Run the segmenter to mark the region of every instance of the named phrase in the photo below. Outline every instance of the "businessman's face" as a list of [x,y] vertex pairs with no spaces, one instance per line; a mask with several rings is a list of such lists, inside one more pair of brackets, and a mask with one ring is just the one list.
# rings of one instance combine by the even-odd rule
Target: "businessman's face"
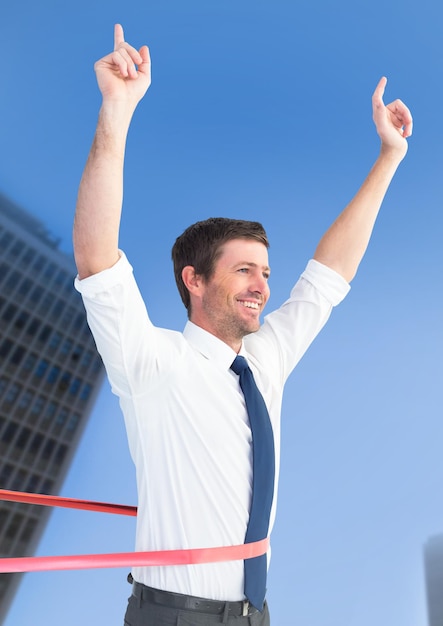
[[261,243],[254,240],[244,239],[233,239],[223,245],[221,254],[218,259],[212,277],[207,281],[203,281],[197,307],[193,307],[192,321],[238,350],[244,336],[258,330],[260,326],[260,316],[270,295],[268,280],[270,272],[267,248]]

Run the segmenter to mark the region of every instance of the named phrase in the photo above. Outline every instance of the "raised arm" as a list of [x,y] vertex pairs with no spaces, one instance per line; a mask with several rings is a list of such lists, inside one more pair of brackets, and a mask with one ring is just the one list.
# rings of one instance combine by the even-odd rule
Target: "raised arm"
[[397,100],[386,106],[382,102],[387,79],[383,77],[377,85],[372,98],[373,118],[381,143],[380,154],[366,179],[356,195],[327,231],[320,241],[314,255],[315,259],[330,267],[342,275],[347,281],[351,281],[367,248],[374,224],[386,192],[398,166],[406,154],[408,147],[406,139],[412,134],[412,117],[410,111],[402,101]]
[[138,51],[125,41],[122,27],[117,23],[114,33],[114,51],[94,64],[98,85],[102,94],[102,102],[95,136],[80,184],[74,223],[74,253],[80,280],[114,265],[118,259],[118,240],[123,194],[123,169],[126,139],[132,117],[138,103],[142,99],[150,84],[150,60],[148,48],[144,46]]

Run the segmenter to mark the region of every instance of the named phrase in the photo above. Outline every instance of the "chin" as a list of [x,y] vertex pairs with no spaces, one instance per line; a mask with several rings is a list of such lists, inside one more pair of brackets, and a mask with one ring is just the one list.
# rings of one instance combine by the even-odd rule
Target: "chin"
[[258,321],[256,324],[252,324],[248,325],[249,326],[245,328],[245,335],[257,332],[260,328],[260,324]]

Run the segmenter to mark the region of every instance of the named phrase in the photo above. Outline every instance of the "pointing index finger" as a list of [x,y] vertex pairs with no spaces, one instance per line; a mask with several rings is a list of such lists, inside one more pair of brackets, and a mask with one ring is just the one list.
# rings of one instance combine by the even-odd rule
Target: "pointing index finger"
[[115,24],[114,29],[114,50],[117,50],[118,46],[124,43],[124,34],[123,27],[119,24]]
[[383,76],[380,80],[376,87],[376,88],[373,94],[373,98],[374,104],[379,103],[383,104],[383,97],[385,90],[385,89],[387,82],[387,78]]

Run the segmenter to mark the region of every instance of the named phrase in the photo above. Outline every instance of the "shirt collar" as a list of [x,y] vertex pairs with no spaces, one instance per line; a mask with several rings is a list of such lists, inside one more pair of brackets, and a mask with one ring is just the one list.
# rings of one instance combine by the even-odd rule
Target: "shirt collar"
[[[188,321],[184,329],[183,334],[186,340],[206,358],[214,361],[218,363],[225,369],[229,369],[237,354],[233,349],[224,342],[202,328],[189,321]],[[239,354],[248,358],[243,344],[243,342]]]

